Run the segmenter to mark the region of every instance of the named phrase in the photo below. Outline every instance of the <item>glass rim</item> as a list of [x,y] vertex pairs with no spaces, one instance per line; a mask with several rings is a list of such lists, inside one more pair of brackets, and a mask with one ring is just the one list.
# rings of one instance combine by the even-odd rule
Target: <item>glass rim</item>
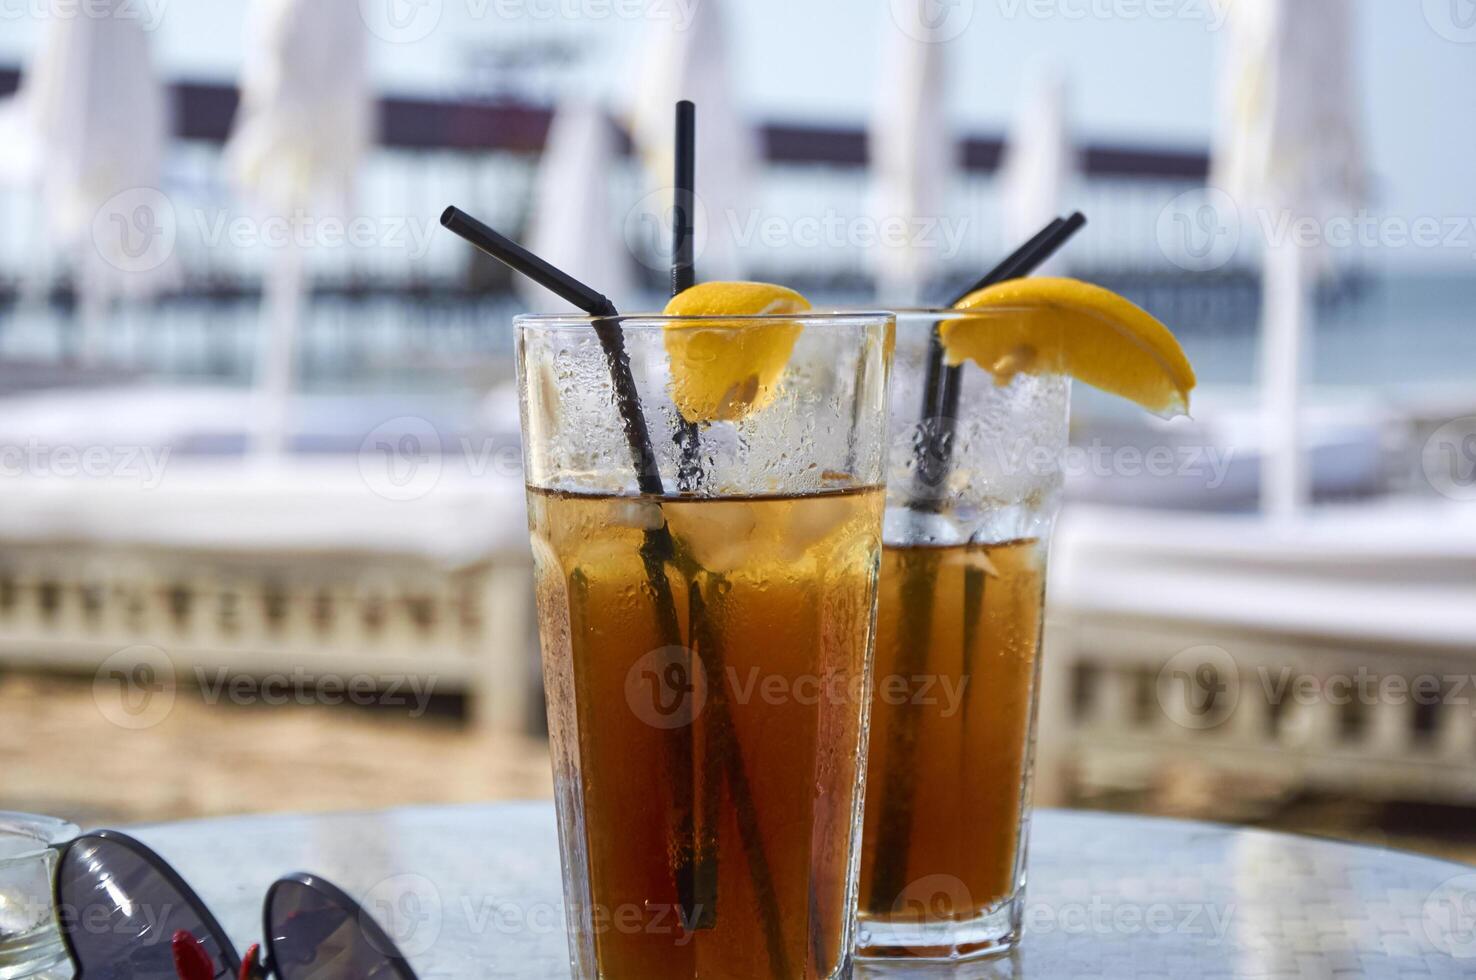
[[995,306],[977,309],[940,308],[922,307],[897,307],[892,312],[898,320],[905,318],[960,319],[985,318],[1016,315],[1026,307],[1025,303],[1006,306]]
[[759,325],[767,323],[820,322],[840,325],[872,323],[896,319],[896,314],[889,310],[828,310],[817,309],[785,313],[759,314],[717,314],[696,316],[657,314],[624,314],[607,317],[596,317],[581,313],[559,314],[517,314],[513,321],[515,327],[550,328],[564,326],[592,326],[597,322],[644,328],[677,324],[723,326],[728,324]]
[[81,831],[77,825],[66,819],[45,815],[0,810],[0,836],[22,840],[31,840],[35,842],[34,849],[24,849],[14,854],[0,855],[0,867],[29,862],[50,851],[54,846],[71,840],[80,835]]

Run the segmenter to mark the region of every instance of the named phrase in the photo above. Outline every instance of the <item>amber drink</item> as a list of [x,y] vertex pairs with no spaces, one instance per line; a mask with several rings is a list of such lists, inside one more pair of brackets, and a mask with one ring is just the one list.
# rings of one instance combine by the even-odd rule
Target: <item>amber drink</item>
[[[867,693],[884,502],[885,374],[889,316],[806,314],[786,319],[803,326],[783,373],[760,403],[692,429],[673,405],[662,317],[618,322],[664,490],[656,495],[637,484],[603,346],[578,318],[519,318],[518,333],[531,529],[573,975],[611,978],[834,977],[849,972],[853,943]],[[726,319],[703,329],[737,331],[745,326]]]
[[892,396],[892,448],[878,616],[861,876],[859,954],[867,958],[957,959],[1002,952],[1019,941],[1045,584],[1046,551],[1061,486],[1060,460],[1067,441],[1068,380],[1020,374],[1003,387],[971,364],[952,374],[956,401],[923,407],[930,384],[927,365],[932,334],[940,319],[970,317],[970,313],[900,313]]

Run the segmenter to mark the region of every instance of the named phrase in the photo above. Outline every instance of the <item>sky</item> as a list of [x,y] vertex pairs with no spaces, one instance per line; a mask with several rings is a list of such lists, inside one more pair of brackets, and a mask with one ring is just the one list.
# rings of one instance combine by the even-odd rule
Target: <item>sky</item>
[[[471,91],[477,52],[494,48],[511,52],[550,42],[573,48],[579,64],[550,80],[546,87],[599,95],[620,107],[633,85],[648,18],[690,17],[693,3],[724,4],[740,103],[751,117],[849,125],[863,123],[885,77],[880,60],[884,31],[895,29],[894,9],[906,0],[338,0],[357,4],[379,31],[370,44],[374,78],[381,90],[453,96]],[[949,112],[959,130],[998,132],[1008,125],[1024,82],[1041,67],[1059,67],[1069,76],[1075,128],[1087,139],[1205,147],[1215,127],[1217,62],[1226,0],[932,0],[955,38],[946,44],[950,75]],[[1356,7],[1369,162],[1374,178],[1373,207],[1404,218],[1476,219],[1476,111],[1476,0],[1336,0]],[[114,0],[134,7],[150,23],[161,68],[171,77],[230,79],[241,66],[246,4],[238,0]],[[48,19],[89,0],[0,0],[0,64],[23,64]],[[389,3],[422,19],[398,34],[383,17]]]

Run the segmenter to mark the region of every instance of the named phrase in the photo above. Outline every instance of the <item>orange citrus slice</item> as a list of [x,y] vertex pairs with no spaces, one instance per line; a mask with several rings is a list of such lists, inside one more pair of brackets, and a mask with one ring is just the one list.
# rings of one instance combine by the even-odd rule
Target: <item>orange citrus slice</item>
[[[752,322],[705,319],[685,323],[677,320],[665,326],[664,339],[671,366],[671,395],[679,411],[688,422],[734,421],[770,404],[802,328],[800,322],[783,320]],[[812,308],[800,293],[782,286],[752,282],[712,282],[695,285],[671,299],[663,314],[681,317],[760,316],[801,313]]]
[[1163,323],[1125,298],[1109,290],[1082,281],[1057,278],[1023,278],[981,289],[964,298],[954,308],[992,314],[978,319],[945,321],[940,331],[950,365],[971,360],[993,375],[998,384],[1006,384],[1017,374],[1064,374],[1142,405],[1146,409],[1167,418],[1188,413],[1190,393],[1196,384],[1195,372],[1176,338]]

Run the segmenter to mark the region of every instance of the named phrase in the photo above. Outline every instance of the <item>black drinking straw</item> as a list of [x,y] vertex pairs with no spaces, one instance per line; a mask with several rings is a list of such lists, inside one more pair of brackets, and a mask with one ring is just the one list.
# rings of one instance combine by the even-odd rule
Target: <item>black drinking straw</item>
[[673,241],[671,279],[671,295],[675,296],[689,288],[695,283],[695,104],[683,99],[675,104],[675,147]]
[[[873,908],[889,909],[904,886],[913,818],[914,772],[920,718],[915,704],[900,705],[888,735],[883,786],[878,794],[880,839],[875,850],[871,887]],[[917,490],[908,507],[915,512],[937,509],[941,504],[950,471],[963,365],[945,366],[940,327],[935,325],[930,339],[921,418],[927,430],[916,451]],[[901,583],[903,620],[898,633],[907,639],[896,669],[900,676],[916,676],[926,672],[931,630],[930,611],[939,569],[934,549],[908,549]],[[1029,275],[1064,245],[1087,221],[1078,211],[1066,219],[1057,218],[955,299],[952,306],[979,289]],[[977,634],[985,585],[982,572],[970,568],[965,581],[964,635],[969,641]],[[963,677],[973,673],[966,657]]]
[[[1076,212],[1068,218],[1054,221],[1008,258],[995,270],[958,295],[950,306],[956,305],[974,292],[1005,281],[1028,276],[1047,260],[1086,224],[1086,217],[1080,212]],[[962,365],[954,365],[947,368],[944,374],[943,393],[938,415],[942,418],[951,420],[957,417],[961,390]]]
[[[639,486],[644,495],[665,495],[618,321],[618,313],[611,300],[454,206],[443,211],[441,224],[490,256],[549,289],[594,318],[592,325],[605,353]],[[727,780],[747,857],[771,962],[776,976],[788,975],[779,922],[779,911],[771,869],[757,834],[757,812],[726,698],[713,697],[707,709],[719,754],[725,758]],[[680,643],[680,625],[664,563],[675,555],[675,544],[665,522],[660,528],[646,530],[641,555],[656,601],[656,610],[662,632]],[[678,857],[677,882],[688,929],[715,916],[715,903],[706,909],[686,906],[694,897],[691,874],[680,865],[690,854]],[[690,772],[692,742],[677,728],[675,765]],[[677,803],[686,840],[697,846],[691,835],[693,811],[691,799]],[[691,791],[692,785],[677,779],[677,788]],[[709,648],[716,645],[711,639],[696,645]]]
[[1052,256],[1088,222],[1082,212],[1074,212],[1069,218],[1056,218],[993,269],[955,297],[950,306],[956,305],[978,290],[1009,280],[1028,276]]
[[645,494],[664,496],[664,489],[620,329],[613,319],[619,315],[612,301],[602,294],[567,274],[458,208],[450,206],[440,216],[442,225],[489,255],[548,289],[596,319],[593,326],[606,354],[616,400],[630,450],[639,488]]
[[[675,104],[675,116],[671,271],[670,280],[670,296],[675,297],[695,284],[695,104],[682,99]],[[679,452],[677,479],[679,491],[684,493],[699,490],[702,479],[700,429],[698,424],[681,417],[679,413],[674,436]]]
[[446,207],[441,217],[441,224],[479,249],[553,292],[592,316],[617,316],[618,312],[612,301],[602,294],[559,269],[455,206]]
[[[715,734],[707,723],[694,723],[689,733],[694,741],[686,750],[694,762],[690,768],[697,795],[697,817],[688,838],[692,843],[692,854],[683,854],[677,869],[678,891],[687,897],[683,904],[689,911],[688,928],[707,929],[716,927],[717,903],[717,845],[720,784],[717,780],[723,763]],[[683,99],[675,104],[672,239],[670,294],[675,297],[695,283],[694,226],[695,178],[695,104]],[[690,650],[701,659],[707,677],[723,678],[723,654],[716,630],[698,628],[710,625],[701,594],[701,583],[695,579],[689,585]],[[698,491],[702,476],[699,425],[678,415],[674,436],[679,452],[677,483],[679,493]],[[696,762],[698,742],[703,748],[700,767]],[[713,694],[721,698],[723,680]]]
[[[916,471],[921,481],[920,495],[914,498],[912,510],[926,510],[937,506],[951,467],[953,435],[960,400],[963,365],[945,366],[940,326],[935,324],[930,341],[920,418],[934,429],[919,445]],[[954,306],[978,290],[1030,274],[1048,259],[1086,224],[1086,218],[1080,211],[1067,218],[1054,220],[972,285],[958,294],[949,306]]]

